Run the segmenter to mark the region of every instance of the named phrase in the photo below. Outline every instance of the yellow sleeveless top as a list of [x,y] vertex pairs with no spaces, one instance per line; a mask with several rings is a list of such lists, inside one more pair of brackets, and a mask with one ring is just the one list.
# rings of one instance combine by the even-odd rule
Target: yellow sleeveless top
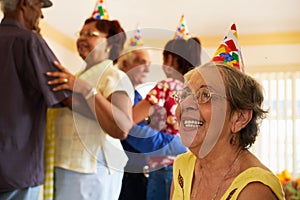
[[[260,182],[264,184],[270,188],[279,200],[284,200],[284,194],[279,179],[272,173],[268,171],[258,167],[253,167],[246,170],[236,177],[230,186],[220,200],[236,200],[243,188],[248,184],[252,182]],[[196,156],[194,156],[191,152],[187,152],[178,156],[175,160],[173,167],[173,180],[174,188],[172,200],[189,200],[190,198],[191,187],[193,176],[194,168],[196,160]]]

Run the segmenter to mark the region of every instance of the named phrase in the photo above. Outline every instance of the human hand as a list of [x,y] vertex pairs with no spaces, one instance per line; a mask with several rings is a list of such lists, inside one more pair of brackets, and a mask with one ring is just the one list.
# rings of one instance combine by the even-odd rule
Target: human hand
[[48,80],[48,85],[56,85],[53,89],[53,91],[68,90],[69,90],[73,91],[75,80],[76,82],[76,77],[71,73],[64,67],[59,63],[56,61],[54,61],[54,65],[61,71],[51,72],[47,72],[46,75],[53,78],[53,80],[49,81]]
[[55,61],[54,63],[56,67],[61,71],[57,72],[47,72],[46,75],[50,77],[53,77],[54,79],[50,81],[48,81],[48,85],[58,85],[53,88],[53,91],[68,90],[70,90],[74,92],[80,93],[84,96],[85,96],[90,93],[93,87],[86,82],[80,79],[75,76],[59,63]]

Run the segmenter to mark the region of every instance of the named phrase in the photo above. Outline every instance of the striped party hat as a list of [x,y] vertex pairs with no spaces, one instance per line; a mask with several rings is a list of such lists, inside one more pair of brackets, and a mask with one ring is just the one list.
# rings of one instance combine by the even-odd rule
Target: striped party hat
[[103,19],[108,20],[109,18],[108,13],[104,6],[104,0],[97,0],[95,7],[92,14],[92,17],[96,19],[102,20]]
[[212,59],[212,61],[228,63],[227,64],[238,69],[243,72],[245,72],[244,67],[243,59],[242,58],[241,49],[239,44],[236,26],[235,24],[232,24],[230,29],[228,33],[224,38],[222,42],[215,53]]
[[137,27],[136,31],[134,36],[130,39],[129,44],[130,47],[136,47],[140,46],[139,47],[144,45],[143,40],[141,36],[141,31],[140,27]]
[[192,37],[191,36],[189,33],[188,28],[186,24],[184,15],[182,15],[180,19],[179,25],[177,27],[174,37],[174,39],[182,39],[187,40]]

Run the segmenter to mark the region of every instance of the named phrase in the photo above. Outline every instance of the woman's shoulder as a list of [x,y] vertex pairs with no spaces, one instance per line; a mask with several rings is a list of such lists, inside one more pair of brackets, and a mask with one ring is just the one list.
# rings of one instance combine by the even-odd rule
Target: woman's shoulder
[[[278,179],[271,171],[266,168],[259,167],[255,166],[257,167],[251,167],[241,172],[233,181],[230,187],[227,191],[228,195],[232,194],[230,195],[238,196],[241,192],[244,189],[249,186],[249,188],[252,183],[255,183],[255,188],[259,187],[264,188],[266,188],[266,186],[271,189],[272,192],[280,199],[283,195],[282,188]],[[234,199],[236,198],[231,198]]]
[[102,72],[101,74],[107,79],[118,79],[116,80],[123,79],[127,79],[128,76],[127,75],[124,71],[120,70],[117,66],[113,64],[112,60],[107,59],[98,64],[99,65],[98,67],[100,68]]
[[[268,179],[276,177],[269,169],[260,167],[250,167],[239,174],[236,179],[238,178],[241,179],[259,179],[263,180],[264,179]],[[241,177],[243,178],[240,178]]]

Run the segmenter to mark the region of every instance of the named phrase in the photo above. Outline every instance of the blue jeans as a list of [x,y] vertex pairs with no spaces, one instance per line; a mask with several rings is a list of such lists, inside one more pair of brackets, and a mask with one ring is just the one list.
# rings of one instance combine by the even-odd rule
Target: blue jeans
[[0,193],[0,200],[38,200],[39,196],[40,188],[40,186],[34,186],[36,187],[31,187],[23,189],[20,189],[9,192]]
[[173,166],[166,166],[168,167],[164,167],[155,171],[150,172],[149,175],[147,191],[147,200],[169,200],[170,198],[170,186],[171,188],[173,170]]
[[123,175],[123,171],[119,170],[112,173],[110,173],[105,163],[104,156],[102,150],[100,150],[97,157],[97,173],[81,173],[65,169],[59,167],[55,167],[55,200],[118,200],[119,194],[120,194]]

